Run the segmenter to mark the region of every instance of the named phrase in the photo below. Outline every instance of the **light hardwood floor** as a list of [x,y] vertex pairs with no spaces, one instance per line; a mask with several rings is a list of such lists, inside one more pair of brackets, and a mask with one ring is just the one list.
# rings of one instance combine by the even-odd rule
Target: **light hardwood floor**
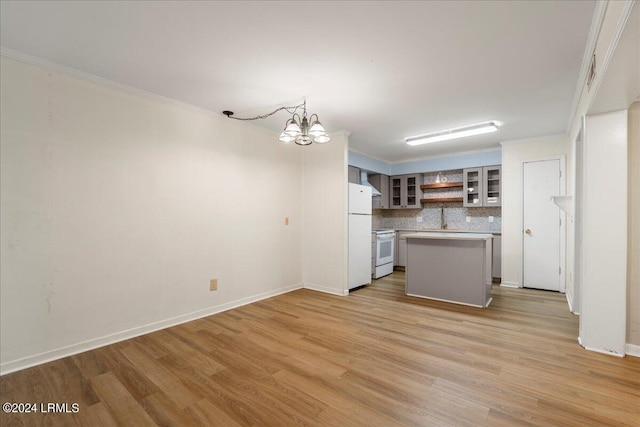
[[71,425],[94,426],[126,425],[283,426],[291,425],[334,426],[544,425],[549,426],[640,425],[640,359],[631,357],[622,359],[586,351],[576,343],[578,319],[569,313],[564,295],[550,292],[493,287],[494,301],[487,310],[413,298],[404,296],[404,273],[397,272],[343,298],[306,290],[300,290],[171,328],[1,377],[1,402],[77,402],[81,411],[75,414],[1,414],[1,425]]

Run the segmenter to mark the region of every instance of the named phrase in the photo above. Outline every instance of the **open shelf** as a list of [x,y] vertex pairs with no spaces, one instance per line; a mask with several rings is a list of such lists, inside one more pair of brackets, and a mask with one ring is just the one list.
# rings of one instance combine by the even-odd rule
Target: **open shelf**
[[444,188],[448,188],[463,187],[463,182],[448,182],[444,183],[436,183],[432,184],[420,185],[421,190],[436,189]]
[[436,203],[455,202],[461,202],[463,201],[463,197],[449,197],[437,198],[435,197],[433,198],[420,199],[421,204],[422,203]]
[[573,217],[573,198],[574,197],[565,195],[566,196],[552,196],[552,199],[557,206],[572,217]]

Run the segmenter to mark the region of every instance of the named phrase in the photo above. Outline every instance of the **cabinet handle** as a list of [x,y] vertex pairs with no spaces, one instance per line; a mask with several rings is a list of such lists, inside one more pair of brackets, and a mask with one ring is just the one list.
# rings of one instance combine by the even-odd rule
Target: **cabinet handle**
[[526,230],[525,228],[525,233],[529,235],[531,234],[531,230],[527,228]]

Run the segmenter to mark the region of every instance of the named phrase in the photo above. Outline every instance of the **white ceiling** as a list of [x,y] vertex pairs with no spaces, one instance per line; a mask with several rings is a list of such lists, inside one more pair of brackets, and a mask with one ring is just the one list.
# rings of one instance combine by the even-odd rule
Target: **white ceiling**
[[[262,114],[282,105],[294,105],[306,97],[309,113],[317,113],[328,131],[350,130],[350,149],[391,163],[456,153],[497,148],[502,141],[566,132],[592,18],[595,1],[568,1],[440,2],[363,1],[345,2],[278,2],[268,1],[202,2],[136,1],[112,2],[2,1],[0,43],[6,48],[215,112],[230,109],[238,116]],[[485,121],[496,120],[504,124],[497,133],[459,140],[412,147],[405,145],[404,137]],[[274,141],[288,116],[283,111],[271,119],[254,123],[274,129]]]

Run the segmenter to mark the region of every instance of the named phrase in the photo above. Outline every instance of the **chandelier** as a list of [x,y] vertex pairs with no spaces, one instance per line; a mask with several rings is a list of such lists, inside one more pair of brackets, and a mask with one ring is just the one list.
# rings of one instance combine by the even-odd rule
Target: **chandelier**
[[[286,110],[292,116],[286,122],[283,130],[279,137],[279,141],[286,143],[294,142],[299,145],[307,146],[313,143],[323,144],[332,141],[320,121],[317,114],[313,114],[307,118],[306,100],[301,104],[291,107],[281,107],[267,114],[246,118],[233,117],[234,112],[226,110],[222,113],[232,119],[247,121],[253,120],[264,119],[282,110]],[[297,112],[301,110],[302,116]]]

